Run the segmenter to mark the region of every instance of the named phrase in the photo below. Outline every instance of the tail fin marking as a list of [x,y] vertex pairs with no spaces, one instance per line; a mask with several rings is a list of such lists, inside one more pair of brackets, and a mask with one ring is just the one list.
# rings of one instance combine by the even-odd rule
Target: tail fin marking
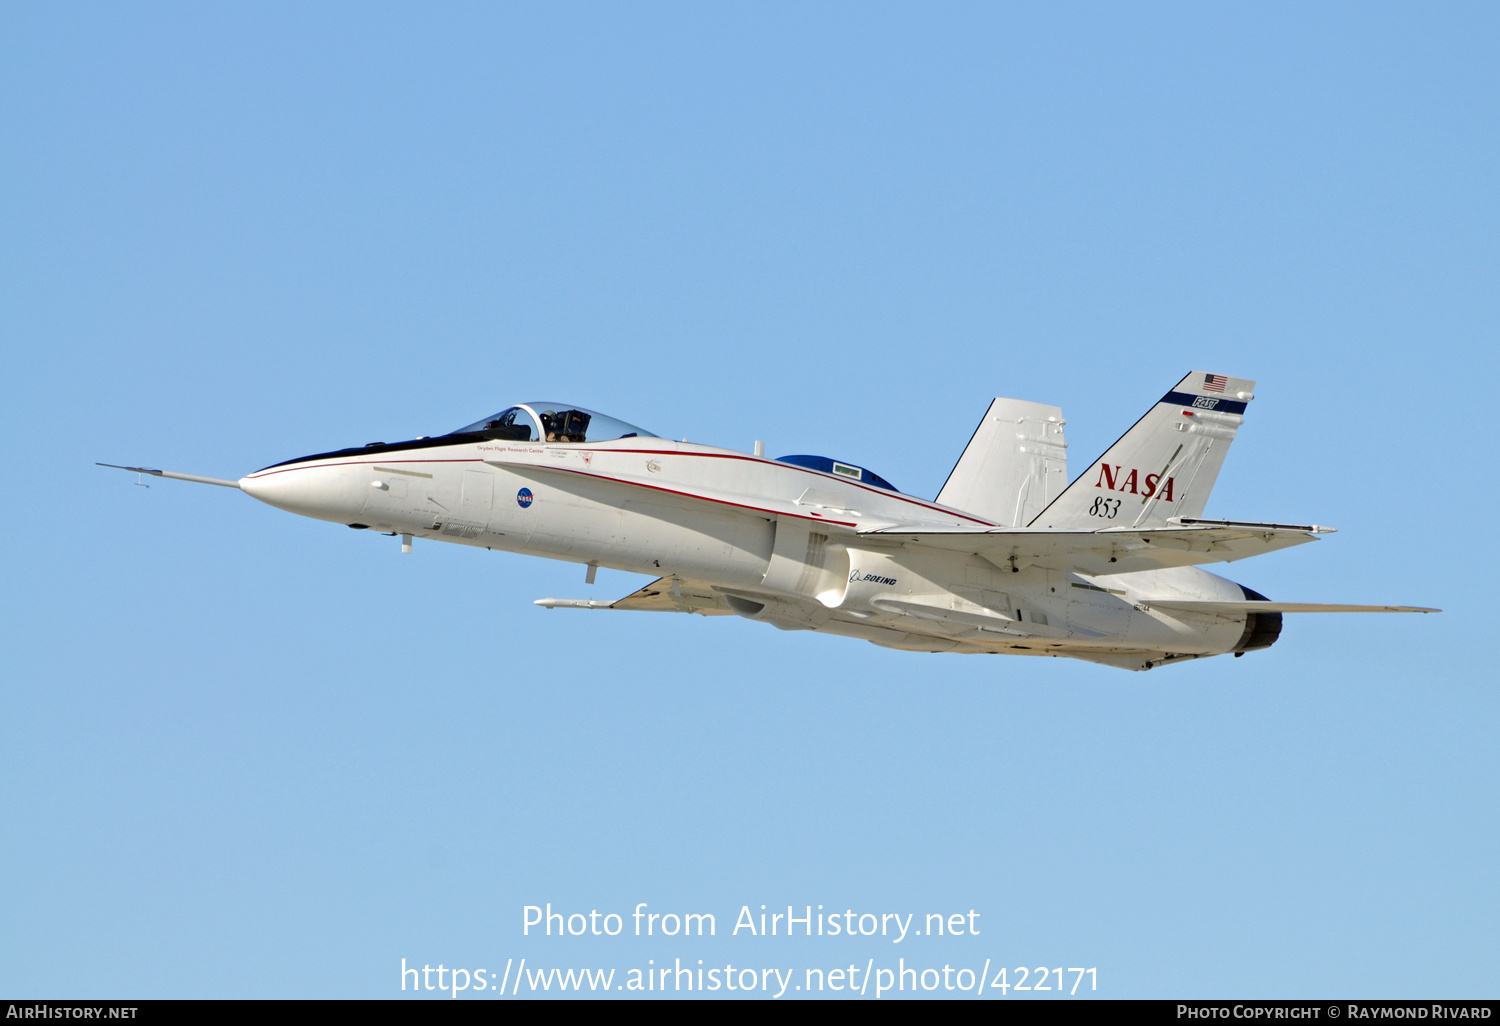
[[1127,526],[1133,528],[1164,526],[1169,518],[1200,516],[1253,393],[1254,381],[1194,371],[1178,383],[1035,519],[1030,526],[1076,529]]

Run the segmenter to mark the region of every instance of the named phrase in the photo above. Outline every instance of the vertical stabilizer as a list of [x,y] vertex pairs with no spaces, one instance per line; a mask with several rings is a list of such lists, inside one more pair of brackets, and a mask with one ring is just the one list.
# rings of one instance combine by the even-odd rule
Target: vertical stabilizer
[[1175,386],[1033,521],[1031,526],[1063,529],[1164,526],[1171,517],[1199,518],[1253,393],[1254,381],[1194,371]]
[[1067,480],[1064,422],[1058,407],[1011,399],[996,398],[982,419],[936,500],[939,504],[990,519],[1004,526],[1025,526],[1062,492]]

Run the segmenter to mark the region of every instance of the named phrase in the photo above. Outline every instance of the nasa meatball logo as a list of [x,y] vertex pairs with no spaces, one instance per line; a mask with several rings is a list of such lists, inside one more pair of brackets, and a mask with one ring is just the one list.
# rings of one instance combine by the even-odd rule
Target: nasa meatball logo
[[517,503],[522,508],[527,508],[531,506],[534,498],[533,494],[529,488],[521,488],[517,494]]

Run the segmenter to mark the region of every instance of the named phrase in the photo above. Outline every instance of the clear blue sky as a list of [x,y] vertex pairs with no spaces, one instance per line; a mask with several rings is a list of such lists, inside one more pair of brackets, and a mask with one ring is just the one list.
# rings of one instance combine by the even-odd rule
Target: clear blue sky
[[[647,959],[788,968],[849,964],[1095,966],[1105,996],[1494,996],[1500,987],[1500,722],[1492,584],[1500,238],[1500,15],[1494,5],[80,5],[12,3],[0,8],[0,418],[9,444],[0,555],[0,996],[390,996],[401,964],[644,966]],[[1190,368],[1257,378],[1257,398],[1208,506],[1209,515],[1331,523],[1341,533],[1224,571],[1275,599],[1436,604],[1438,617],[1291,617],[1273,650],[1134,674],[1070,661],[909,654],[732,619],[542,611],[537,596],[618,597],[641,579],[437,543],[417,546],[290,516],[229,491],[157,480],[148,491],[94,460],[232,477],[307,452],[449,430],[518,400],[560,396],[677,438],[852,459],[916,494],[934,496],[986,404],[997,394],[1063,405],[1076,472]],[[978,937],[761,941],[725,936],[741,904],[880,913],[980,912]],[[721,934],[710,940],[522,938],[521,907],[549,902],[568,911],[713,911]]]

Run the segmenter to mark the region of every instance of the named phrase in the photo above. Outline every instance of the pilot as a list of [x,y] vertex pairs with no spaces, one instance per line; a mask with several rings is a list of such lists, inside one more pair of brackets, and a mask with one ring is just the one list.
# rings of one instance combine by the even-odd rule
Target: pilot
[[566,440],[580,443],[585,441],[589,416],[578,410],[565,411],[562,415]]
[[589,416],[577,410],[567,410],[562,412],[544,411],[541,414],[548,442],[582,442],[586,440],[586,433]]

